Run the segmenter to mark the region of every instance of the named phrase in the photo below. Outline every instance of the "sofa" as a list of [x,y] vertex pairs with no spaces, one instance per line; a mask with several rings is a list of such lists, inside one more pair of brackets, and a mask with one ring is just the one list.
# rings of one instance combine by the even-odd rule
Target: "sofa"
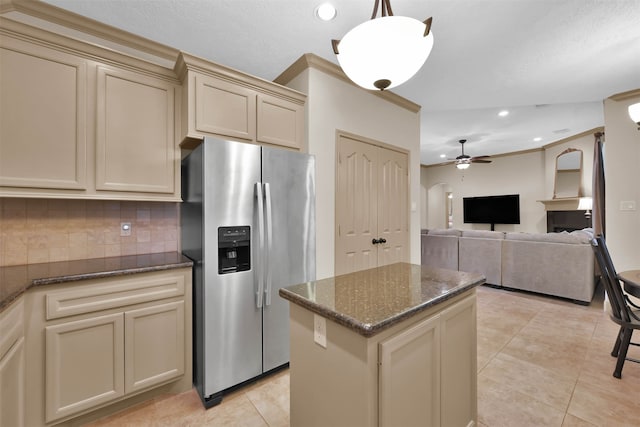
[[590,243],[593,234],[591,229],[578,230],[573,232],[549,233],[528,233],[449,229],[443,230],[422,230],[421,241],[421,263],[426,266],[481,273],[486,277],[487,284],[512,289],[528,291],[569,299],[579,303],[588,303],[592,300],[595,289],[594,258]]

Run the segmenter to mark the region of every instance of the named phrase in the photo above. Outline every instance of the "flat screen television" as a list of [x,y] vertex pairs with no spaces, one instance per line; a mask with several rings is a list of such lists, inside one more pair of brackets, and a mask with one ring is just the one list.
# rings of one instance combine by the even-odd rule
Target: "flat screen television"
[[463,198],[463,213],[464,223],[474,223],[491,224],[491,230],[494,230],[494,224],[520,224],[519,194],[513,195],[504,195],[477,197],[467,197]]

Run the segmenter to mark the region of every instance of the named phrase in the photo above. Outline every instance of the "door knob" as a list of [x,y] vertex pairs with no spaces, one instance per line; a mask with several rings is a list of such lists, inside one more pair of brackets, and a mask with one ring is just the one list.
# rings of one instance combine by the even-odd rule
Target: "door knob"
[[378,242],[383,244],[387,242],[386,239],[382,238],[381,237],[378,241]]
[[380,242],[379,240],[374,238],[373,240],[372,238],[372,244],[379,244]]

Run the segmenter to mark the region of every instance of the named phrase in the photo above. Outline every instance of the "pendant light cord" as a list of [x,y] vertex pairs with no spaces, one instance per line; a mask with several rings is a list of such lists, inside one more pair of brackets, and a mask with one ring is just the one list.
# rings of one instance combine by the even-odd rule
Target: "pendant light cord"
[[[393,12],[390,5],[390,0],[382,0],[382,11],[381,15],[382,17],[389,16],[393,16]],[[373,12],[371,18],[371,19],[375,19],[376,17],[380,1],[381,0],[375,0]]]

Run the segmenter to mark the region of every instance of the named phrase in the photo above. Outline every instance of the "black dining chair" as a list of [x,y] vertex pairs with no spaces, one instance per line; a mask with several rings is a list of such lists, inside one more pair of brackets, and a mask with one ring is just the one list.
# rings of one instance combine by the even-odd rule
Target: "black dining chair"
[[640,364],[640,360],[627,357],[629,345],[640,346],[640,343],[631,342],[633,332],[640,329],[640,307],[634,304],[623,291],[604,239],[602,235],[597,235],[591,242],[597,262],[601,271],[601,280],[605,288],[611,306],[609,311],[610,319],[620,326],[619,332],[611,354],[613,357],[617,357],[617,361],[613,376],[617,378],[621,378],[622,369],[626,359]]

